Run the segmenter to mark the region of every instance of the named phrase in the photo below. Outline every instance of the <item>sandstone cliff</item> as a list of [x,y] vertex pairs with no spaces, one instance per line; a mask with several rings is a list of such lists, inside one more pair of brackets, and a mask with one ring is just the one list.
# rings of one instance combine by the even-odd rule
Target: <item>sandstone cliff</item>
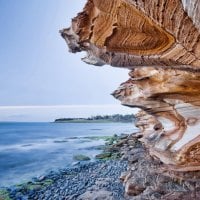
[[[61,35],[66,41],[71,52],[76,53],[84,50],[88,55],[82,60],[87,63],[100,66],[106,64],[116,67],[126,68],[130,69],[130,79],[121,85],[112,95],[121,101],[123,105],[141,108],[141,111],[137,115],[137,120],[136,125],[140,128],[141,132],[136,135],[143,144],[144,144],[150,158],[160,163],[159,169],[163,168],[169,177],[177,177],[182,180],[189,180],[199,184],[200,157],[200,1],[196,0],[89,0],[82,12],[72,20],[72,24],[70,28],[62,30]],[[144,192],[143,188],[139,193]]]

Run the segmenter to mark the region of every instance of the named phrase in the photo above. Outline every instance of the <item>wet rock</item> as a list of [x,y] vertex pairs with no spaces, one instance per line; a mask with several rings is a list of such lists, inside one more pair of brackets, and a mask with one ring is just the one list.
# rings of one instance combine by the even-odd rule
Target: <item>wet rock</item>
[[112,154],[109,152],[104,152],[106,153],[102,153],[95,156],[96,159],[103,159],[110,158]]
[[88,191],[81,195],[77,200],[115,200],[112,196],[112,192],[111,192],[104,190],[100,190],[98,191]]
[[140,186],[136,183],[129,182],[127,183],[126,184],[125,190],[126,194],[127,194],[131,196],[136,196],[142,193],[145,189],[145,188]]
[[74,160],[81,161],[86,161],[90,160],[90,157],[80,154],[76,155],[74,155],[73,158]]

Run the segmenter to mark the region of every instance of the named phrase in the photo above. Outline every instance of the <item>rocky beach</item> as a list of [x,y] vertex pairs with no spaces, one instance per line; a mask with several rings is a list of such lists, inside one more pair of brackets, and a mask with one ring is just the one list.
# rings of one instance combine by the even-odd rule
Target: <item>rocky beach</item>
[[30,181],[25,183],[6,188],[1,188],[0,193],[0,200],[38,200],[42,199],[49,200],[101,200],[103,199],[108,200],[161,200],[198,199],[200,192],[199,188],[200,188],[198,176],[193,176],[197,174],[197,172],[191,172],[187,174],[187,180],[183,180],[186,174],[178,172],[169,172],[164,164],[156,158],[149,155],[144,146],[140,141],[140,133],[133,133],[135,134],[117,136],[115,135],[109,139],[103,149],[102,153],[96,156],[98,160],[92,162],[88,161],[80,161],[74,162],[73,167],[69,168],[64,168],[57,171],[52,171],[45,175],[34,178]]
[[[120,151],[122,145],[128,136],[127,134],[123,134],[119,136],[115,135],[111,137],[104,137],[106,142],[105,146],[98,146],[92,148],[101,148],[103,153],[96,155],[96,160],[90,162],[88,157],[83,155],[79,155],[75,156],[76,162],[73,163],[73,167],[60,169],[56,171],[51,171],[50,173],[33,178],[31,181],[25,183],[19,184],[10,187],[0,188],[0,199],[3,200],[26,200],[31,199],[35,200],[40,199],[76,200],[87,199],[107,199],[112,200],[119,199],[124,199],[124,187],[119,177],[123,172],[127,171],[128,163],[120,159],[122,155]],[[98,139],[97,137],[92,139]]]
[[3,195],[3,189],[1,192],[2,197],[0,199],[9,199],[24,200],[28,199],[35,200],[43,199],[48,200],[78,200],[85,199],[107,199],[111,200],[120,199],[118,200],[124,199],[124,188],[119,179],[120,174],[127,169],[127,162],[112,160],[108,161],[98,161],[85,164],[78,164],[77,166],[70,169],[63,169],[56,172],[52,172],[45,176],[39,177],[39,178],[25,184],[20,185],[6,189]]

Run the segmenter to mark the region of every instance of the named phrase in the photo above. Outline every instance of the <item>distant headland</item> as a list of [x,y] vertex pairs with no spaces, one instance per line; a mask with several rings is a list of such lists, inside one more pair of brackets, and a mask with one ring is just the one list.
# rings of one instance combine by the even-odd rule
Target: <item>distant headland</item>
[[135,118],[136,117],[132,114],[123,115],[119,114],[115,114],[113,115],[105,115],[103,116],[99,115],[86,118],[63,118],[55,119],[54,123],[101,123],[118,122],[129,123],[134,122]]

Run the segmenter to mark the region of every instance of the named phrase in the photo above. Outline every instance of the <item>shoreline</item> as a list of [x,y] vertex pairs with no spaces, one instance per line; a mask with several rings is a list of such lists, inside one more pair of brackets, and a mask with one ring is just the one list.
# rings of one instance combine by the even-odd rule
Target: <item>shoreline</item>
[[[84,162],[79,163],[71,168],[66,168],[51,172],[45,176],[41,176],[23,184],[12,186],[14,187],[0,188],[0,200],[104,200],[139,200],[144,199],[165,200],[178,199],[176,200],[187,199],[193,199],[197,196],[200,196],[199,174],[189,173],[185,176],[184,172],[169,172],[165,165],[156,158],[151,156],[146,148],[140,140],[140,133],[133,133],[127,136],[126,135],[111,145],[107,144],[107,149],[102,152],[102,154],[109,150],[113,152],[113,155],[118,152],[120,153],[120,157],[115,158],[110,153],[108,157],[100,157],[104,160],[84,163]],[[197,183],[195,187],[193,183]]]
[[96,160],[90,161],[75,161],[73,166],[60,169],[53,171],[41,176],[33,178],[31,180],[21,184],[17,184],[13,186],[7,187],[0,187],[0,200],[8,200],[19,199],[24,200],[33,199],[57,199],[61,200],[68,199],[66,200],[88,199],[84,196],[96,195],[103,199],[105,198],[109,200],[115,199],[122,200],[124,199],[124,188],[122,183],[119,178],[122,173],[127,170],[128,162],[120,160],[120,148],[115,146],[121,141],[129,135],[126,134],[122,134],[118,136],[116,135],[109,137],[104,138],[106,142],[102,149],[101,153],[96,155]]
[[[1,195],[0,199],[4,200],[19,199],[23,200],[34,199],[40,200],[41,199],[52,200],[56,199],[79,200],[86,199],[94,196],[95,195],[99,197],[99,198],[111,200],[112,199],[124,200],[124,189],[123,185],[120,181],[119,178],[122,173],[127,170],[128,163],[126,161],[116,160],[104,160],[102,161],[97,161],[85,163],[80,163],[74,167],[70,168],[66,168],[58,170],[58,172],[52,171],[48,174],[32,180],[26,183],[17,185],[7,188],[1,189],[0,195]],[[4,198],[2,198],[2,195],[4,189]]]

